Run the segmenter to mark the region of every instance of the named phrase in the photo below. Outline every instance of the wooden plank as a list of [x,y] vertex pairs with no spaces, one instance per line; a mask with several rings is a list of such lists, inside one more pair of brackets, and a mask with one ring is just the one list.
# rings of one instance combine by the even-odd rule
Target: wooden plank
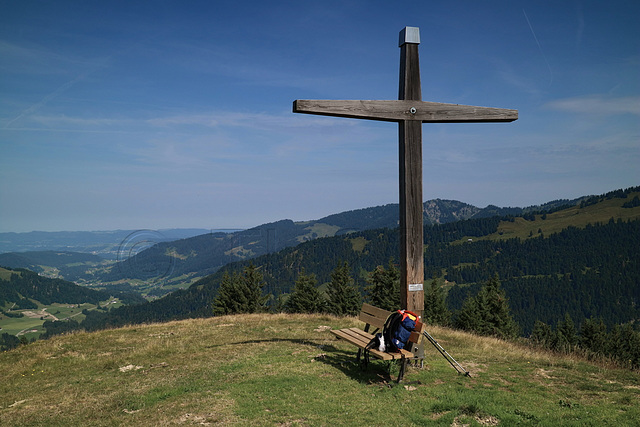
[[[399,221],[400,229],[400,261],[401,265],[400,290],[402,307],[422,316],[424,296],[423,292],[424,272],[423,232],[422,167],[422,113],[428,109],[422,106],[422,97],[420,77],[418,43],[405,43],[400,45],[401,51],[398,101],[409,102],[409,115],[413,117],[419,116],[414,120],[404,120],[399,123],[399,179],[400,215]],[[416,288],[419,283],[421,289],[412,291],[408,288]]]
[[[364,349],[369,343],[373,336],[357,328],[345,328],[347,329],[335,330],[331,330],[330,332],[342,339],[360,348]],[[371,355],[382,360],[393,360],[400,359],[403,357],[410,359],[416,358],[412,352],[403,349],[396,353],[389,353],[381,352],[375,348],[369,350]]]
[[[347,328],[349,329],[335,330],[330,331],[335,335],[355,345],[360,348],[364,348],[370,343],[370,339],[366,339],[373,336],[355,328]],[[374,357],[385,360],[392,360],[396,358],[393,354],[381,352],[375,349],[371,349],[370,352]]]
[[375,317],[365,313],[361,312],[358,319],[378,329],[382,329],[384,325],[386,318],[382,319],[378,317]]
[[391,312],[374,306],[366,303],[363,303],[361,310],[361,313],[365,313],[378,318],[382,319],[383,323],[385,321],[387,317],[391,314]]
[[331,332],[335,335],[355,345],[360,348],[365,348],[367,343],[362,342],[358,337],[355,337],[347,331],[345,330],[332,330]]
[[378,350],[374,349],[370,349],[369,351],[371,355],[377,358],[384,360],[393,360],[395,359],[394,355],[389,353],[381,352]]
[[518,110],[444,103],[430,102],[415,100],[294,100],[293,105],[293,112],[299,113],[347,118],[364,119],[392,122],[413,121],[424,123],[468,123],[491,122],[510,122],[518,119]]
[[420,77],[419,60],[419,49],[418,44],[410,43],[405,43],[400,46],[400,68],[399,85],[398,100],[404,100],[421,101],[422,97]]
[[405,121],[399,124],[399,155],[400,161],[399,174],[400,208],[400,230],[401,274],[400,281],[401,303],[403,307],[421,316],[424,308],[424,284],[423,217],[422,186],[422,125],[418,122]]
[[373,339],[373,335],[372,335],[357,328],[349,328],[341,330],[345,333],[354,338],[352,339],[358,340],[363,343],[363,346],[365,346]]

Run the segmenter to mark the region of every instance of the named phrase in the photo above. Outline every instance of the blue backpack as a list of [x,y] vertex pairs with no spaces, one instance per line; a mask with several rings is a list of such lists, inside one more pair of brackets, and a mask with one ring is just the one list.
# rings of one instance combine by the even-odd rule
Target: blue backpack
[[374,348],[380,351],[391,352],[397,352],[405,347],[412,333],[415,329],[416,323],[418,316],[414,313],[407,310],[399,310],[390,314],[386,320],[381,333],[376,334],[376,335],[365,348],[367,350]]
[[383,334],[387,348],[387,352],[396,352],[405,347],[411,335],[415,328],[418,317],[415,313],[407,310],[398,310],[390,315],[386,321],[383,330]]

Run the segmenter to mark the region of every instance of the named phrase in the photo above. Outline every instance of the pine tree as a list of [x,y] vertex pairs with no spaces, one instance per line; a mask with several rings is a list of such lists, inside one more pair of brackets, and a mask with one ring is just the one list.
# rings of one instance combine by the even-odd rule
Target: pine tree
[[239,284],[240,290],[246,297],[245,313],[250,313],[263,312],[267,310],[268,295],[263,295],[263,290],[265,283],[263,276],[253,264],[248,265],[250,266],[245,267],[243,275],[240,277]]
[[578,337],[575,325],[569,313],[565,313],[564,320],[558,321],[556,328],[554,340],[552,346],[553,349],[560,352],[567,353],[573,350],[576,346],[578,342]]
[[237,280],[238,282],[237,274],[231,275],[225,271],[217,294],[212,304],[213,313],[217,316],[237,313],[242,303],[238,301],[239,297],[239,293],[237,287]]
[[271,310],[275,313],[282,313],[286,311],[286,294],[280,293],[277,298],[276,297],[273,306],[272,304]]
[[333,314],[340,316],[349,315],[357,315],[361,306],[361,296],[354,284],[354,282],[350,275],[348,263],[346,261],[335,268],[331,274],[331,280],[327,288],[328,300],[328,311]]
[[518,333],[518,326],[512,316],[510,310],[504,291],[501,287],[500,282],[497,275],[495,275],[485,283],[479,292],[475,297],[469,297],[465,300],[461,309],[457,317],[456,326],[466,330],[472,331],[481,335],[494,336],[505,339],[514,338]]
[[286,303],[286,311],[292,313],[320,313],[325,311],[326,306],[326,302],[324,297],[316,287],[317,280],[314,274],[307,275],[303,269],[299,274],[294,286],[294,289]]
[[604,354],[607,342],[607,328],[602,318],[594,319],[596,318],[589,318],[584,321],[580,329],[579,345],[584,349],[588,350],[596,354]]
[[477,298],[468,296],[463,302],[463,304],[456,316],[455,321],[455,327],[468,331],[479,332],[481,328],[482,316],[478,307],[478,303]]
[[444,326],[448,326],[450,322],[451,314],[446,305],[446,296],[444,291],[438,284],[436,279],[434,278],[431,283],[424,296],[424,310],[423,317],[425,321],[430,323]]
[[212,305],[214,315],[222,315],[244,313],[252,313],[265,311],[268,296],[262,296],[262,290],[265,284],[262,275],[252,263],[244,269],[243,275],[239,275],[235,272],[232,276],[227,272],[224,273],[220,287]]
[[390,259],[387,269],[382,266],[378,266],[370,275],[367,281],[370,285],[366,289],[370,304],[388,311],[394,311],[402,308],[400,298],[400,272]]
[[530,340],[536,344],[541,346],[545,348],[549,348],[552,344],[554,335],[551,326],[539,320],[536,320],[530,337]]
[[610,356],[616,359],[633,369],[640,369],[640,332],[635,330],[630,322],[629,324],[615,325],[609,335],[607,350]]

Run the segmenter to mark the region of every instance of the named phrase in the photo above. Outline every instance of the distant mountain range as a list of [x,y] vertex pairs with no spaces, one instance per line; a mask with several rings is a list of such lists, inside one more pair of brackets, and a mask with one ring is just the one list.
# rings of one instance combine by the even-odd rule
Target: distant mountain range
[[55,232],[35,231],[23,233],[8,232],[0,233],[0,253],[32,251],[66,251],[92,253],[108,259],[116,259],[123,244],[141,236],[147,239],[151,238],[154,242],[175,240],[207,233],[211,231],[207,229],[166,229],[162,230],[123,230],[101,231],[65,231]]
[[[198,229],[142,230],[125,230],[90,232],[54,232],[0,233],[0,249],[13,248],[12,252],[0,253],[0,266],[29,269],[50,277],[61,278],[91,286],[109,286],[120,291],[136,291],[149,296],[159,296],[187,286],[199,278],[215,272],[224,265],[279,251],[310,240],[381,228],[398,228],[399,204],[389,204],[334,214],[317,220],[297,222],[287,219],[265,224],[246,230],[226,230],[222,231]],[[423,220],[426,225],[441,224],[470,219],[521,214],[527,212],[556,209],[561,206],[574,205],[582,199],[558,200],[543,205],[520,208],[490,206],[480,208],[459,201],[436,199],[423,203]],[[94,256],[82,256],[73,252],[89,253]]]
[[[608,326],[640,318],[640,250],[637,241],[640,234],[640,187],[579,199],[576,204],[559,207],[555,205],[548,211],[528,211],[518,215],[473,218],[425,227],[425,280],[435,277],[448,291],[448,303],[453,310],[459,308],[466,295],[475,292],[481,284],[494,274],[498,274],[506,291],[515,317],[525,333],[529,333],[536,319],[551,324],[568,312],[577,323],[591,316],[601,316]],[[240,272],[251,263],[263,274],[266,282],[266,292],[276,297],[290,292],[300,271],[316,275],[319,285],[327,282],[333,269],[342,262],[347,261],[357,285],[363,292],[368,272],[398,257],[399,251],[397,229],[382,228],[348,233],[314,239],[271,253],[227,264],[216,272],[194,283],[187,289],[178,290],[157,300],[138,306],[121,307],[102,317],[100,313],[87,317],[85,327],[91,329],[130,323],[162,321],[211,315],[211,304],[225,272],[230,273]],[[169,250],[170,246],[164,246],[164,254]]]
[[[232,233],[214,232],[169,242],[160,242],[106,269],[95,270],[87,274],[77,267],[73,273],[67,270],[66,279],[90,283],[119,283],[135,281],[154,282],[154,288],[150,293],[160,296],[196,279],[213,273],[226,264],[253,258],[277,251],[319,238],[333,237],[366,230],[383,228],[394,229],[398,227],[399,206],[395,203],[382,206],[360,209],[336,214],[317,220],[298,222],[283,220]],[[423,206],[423,218],[426,225],[441,224],[470,219],[521,214],[525,212],[554,209],[560,206],[574,205],[581,199],[553,201],[545,205],[526,208],[500,208],[492,205],[482,209],[459,201],[436,199],[425,202]]]

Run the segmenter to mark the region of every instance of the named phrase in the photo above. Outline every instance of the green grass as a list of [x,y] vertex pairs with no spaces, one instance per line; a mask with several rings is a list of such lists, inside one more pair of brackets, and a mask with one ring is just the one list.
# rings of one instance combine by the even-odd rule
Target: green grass
[[[26,315],[19,318],[9,317],[5,315],[0,315],[0,332],[15,335],[24,335],[28,339],[36,338],[46,331],[42,326],[45,320],[54,320],[49,315],[53,316],[58,320],[64,320],[70,318],[80,323],[86,317],[82,312],[84,309],[93,310],[98,307],[94,304],[87,303],[81,304],[64,304],[54,303],[50,305],[46,305],[38,304],[38,309],[16,310]],[[115,304],[110,304],[109,308],[115,308],[123,304],[119,303]],[[103,307],[108,301],[104,301],[100,303]],[[34,313],[28,316],[27,313]]]
[[[624,199],[610,199],[581,209],[576,206],[549,214],[543,220],[541,215],[535,215],[535,221],[528,221],[521,217],[516,217],[514,222],[501,221],[497,232],[491,235],[479,238],[474,236],[472,241],[483,240],[496,240],[514,238],[526,239],[532,237],[538,237],[540,229],[543,235],[547,236],[561,231],[570,226],[584,228],[587,224],[606,223],[611,219],[634,220],[640,218],[640,207],[628,208],[622,208],[623,204],[631,200],[640,193],[631,193]],[[461,239],[455,243],[467,243],[468,236]]]
[[370,242],[365,238],[361,236],[359,237],[350,239],[351,245],[352,243],[352,248],[354,251],[362,253],[365,249],[366,245]]
[[[20,332],[24,330],[30,330],[35,329],[42,333],[41,327],[44,321],[37,318],[30,318],[26,316],[19,318],[13,318],[0,315],[0,321],[1,333],[8,333],[11,335],[16,335]],[[32,336],[28,335],[26,336],[29,338]]]
[[11,277],[12,274],[16,274],[21,275],[21,272],[17,271],[8,270],[4,268],[0,267],[0,280],[2,280],[9,281]]
[[307,234],[298,236],[297,239],[300,243],[311,239],[332,236],[334,236],[338,230],[340,230],[339,226],[332,225],[321,223],[316,223],[304,229],[309,231]]
[[4,381],[0,382],[0,418],[6,426],[107,425],[135,425],[139,426],[220,424],[229,425],[443,425],[536,425],[540,426],[637,425],[640,418],[640,374],[555,355],[488,338],[482,338],[442,328],[429,328],[432,335],[472,374],[471,378],[459,376],[434,348],[428,348],[425,369],[409,368],[403,384],[395,385],[384,362],[374,360],[365,372],[355,362],[355,349],[319,326],[338,328],[360,324],[355,319],[296,315],[242,315],[137,326],[91,333],[77,333],[37,342],[0,355],[0,365]]

